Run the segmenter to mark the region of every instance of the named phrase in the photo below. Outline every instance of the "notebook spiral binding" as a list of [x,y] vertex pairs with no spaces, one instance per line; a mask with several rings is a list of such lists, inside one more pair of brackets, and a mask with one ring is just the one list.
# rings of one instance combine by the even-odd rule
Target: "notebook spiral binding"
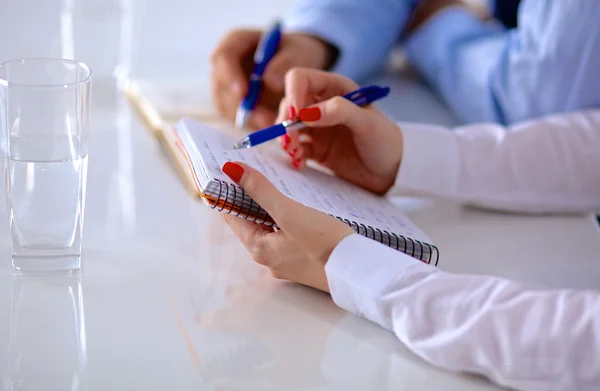
[[[439,251],[437,247],[429,244],[400,235],[376,228],[338,217],[333,216],[350,226],[356,232],[396,250],[398,250],[423,261],[428,264],[433,264],[437,267],[439,260]],[[419,250],[417,251],[417,245]]]
[[[232,184],[222,180],[215,180],[216,186],[209,186],[206,191],[207,195],[216,198],[211,202],[211,207],[221,212],[237,216],[253,222],[279,229],[275,222],[264,209],[259,206],[240,186]],[[357,233],[379,242],[393,249],[398,250],[418,259],[428,264],[433,264],[437,267],[439,260],[439,251],[436,246],[383,230],[338,217],[332,216],[348,225]]]
[[[214,180],[209,186],[206,191],[207,195],[211,196],[211,201],[210,206],[220,212],[234,215],[245,219],[254,222],[271,227],[278,228],[276,224],[266,211],[259,206],[253,199],[249,197],[241,187],[221,180]],[[212,185],[216,183],[216,186]]]

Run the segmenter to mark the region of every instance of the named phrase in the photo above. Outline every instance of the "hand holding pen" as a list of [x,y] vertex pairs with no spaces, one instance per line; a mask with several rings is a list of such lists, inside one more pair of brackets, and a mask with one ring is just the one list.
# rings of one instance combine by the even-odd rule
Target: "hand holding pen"
[[[292,113],[289,119],[267,128],[253,133],[247,136],[243,139],[234,144],[234,149],[250,148],[284,135],[289,132],[303,129],[305,125],[302,120],[309,121],[319,119],[321,114],[318,108],[306,109],[300,112],[300,119],[295,119]],[[372,85],[345,94],[343,98],[359,106],[365,106],[387,96],[390,90],[389,87],[383,87]]]
[[[250,95],[250,73],[256,66],[255,58],[262,58],[259,55],[270,32],[274,31],[280,27],[277,23],[264,32],[257,29],[235,29],[227,33],[218,44],[211,56],[211,73],[212,97],[221,115],[233,121],[243,101]],[[280,42],[275,53],[270,61],[264,62],[265,66],[259,68],[261,83],[258,101],[253,104],[249,102],[243,106],[254,106],[250,113],[246,114],[245,127],[249,129],[259,129],[272,125],[275,121],[279,104],[284,94],[284,76],[292,67],[305,67],[322,69],[329,65],[332,60],[330,49],[327,44],[315,37],[299,32],[285,32],[282,29]],[[237,124],[241,125],[244,121],[240,119]],[[249,70],[248,63],[252,66]]]
[[[278,121],[292,120],[286,130],[293,129],[290,124],[296,124],[299,119],[301,124],[293,125],[301,130],[290,131],[281,137],[283,149],[289,154],[293,167],[300,170],[304,168],[308,159],[334,172],[338,176],[378,194],[386,192],[393,184],[398,171],[403,150],[402,134],[398,126],[375,106],[364,100],[356,99],[355,94],[361,90],[353,81],[340,75],[323,71],[304,69],[296,69],[286,75],[286,95],[280,106]],[[384,97],[389,92],[388,88],[375,86],[363,89],[363,91],[379,91],[374,96]],[[281,129],[281,123],[275,126]]]

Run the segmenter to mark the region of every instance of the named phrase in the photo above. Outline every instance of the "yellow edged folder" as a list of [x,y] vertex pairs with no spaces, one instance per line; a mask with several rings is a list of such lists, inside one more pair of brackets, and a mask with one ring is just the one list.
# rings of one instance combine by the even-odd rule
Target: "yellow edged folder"
[[[123,83],[122,88],[126,98],[139,116],[144,124],[158,142],[171,165],[175,170],[189,192],[196,197],[202,196],[198,191],[193,174],[189,168],[189,163],[182,152],[179,144],[179,140],[174,131],[175,124],[166,120],[158,111],[154,104],[145,96],[144,96],[139,84],[132,80],[128,80]],[[197,120],[222,127],[224,121],[217,115],[210,115],[206,114]]]

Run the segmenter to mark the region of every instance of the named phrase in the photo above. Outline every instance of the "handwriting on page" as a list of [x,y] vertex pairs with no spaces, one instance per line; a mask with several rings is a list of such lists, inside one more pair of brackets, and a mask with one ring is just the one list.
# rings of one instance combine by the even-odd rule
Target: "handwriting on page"
[[244,150],[233,150],[232,145],[235,140],[230,135],[199,124],[189,131],[202,156],[210,162],[211,175],[216,179],[230,181],[221,171],[222,165],[228,161],[238,161],[248,164],[261,172],[285,195],[305,205],[332,215],[369,226],[374,226],[382,230],[412,237],[416,239],[424,238],[424,234],[395,207],[388,201],[331,175],[308,167],[300,172],[292,168],[288,157],[281,152],[266,145]]

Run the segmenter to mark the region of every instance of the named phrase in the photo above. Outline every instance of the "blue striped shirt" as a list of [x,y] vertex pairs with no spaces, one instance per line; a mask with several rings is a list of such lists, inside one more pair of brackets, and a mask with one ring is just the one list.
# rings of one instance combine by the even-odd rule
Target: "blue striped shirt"
[[490,121],[509,124],[553,113],[572,111],[600,106],[600,0],[522,0],[518,12],[517,27],[511,28],[497,22],[484,22],[462,7],[450,7],[438,13],[405,40],[399,38],[411,15],[415,0],[300,0],[284,20],[285,28],[290,31],[300,31],[315,34],[340,49],[340,55],[332,70],[361,82],[382,69],[393,47],[401,45],[412,64],[453,111],[465,122]]

